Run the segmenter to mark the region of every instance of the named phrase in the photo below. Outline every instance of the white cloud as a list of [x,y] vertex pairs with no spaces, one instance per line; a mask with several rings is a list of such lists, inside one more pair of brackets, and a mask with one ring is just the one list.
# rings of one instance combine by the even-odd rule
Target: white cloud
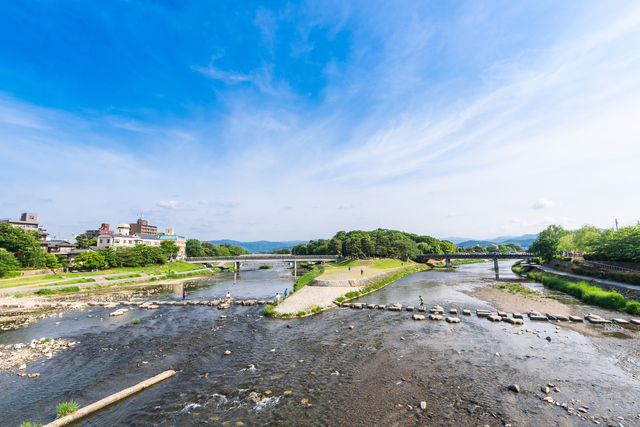
[[552,201],[546,199],[540,198],[533,206],[534,209],[543,209],[552,207],[556,206],[556,203]]
[[184,209],[184,208],[179,202],[174,200],[169,200],[171,201],[161,201],[157,203],[157,207],[172,209],[177,210]]

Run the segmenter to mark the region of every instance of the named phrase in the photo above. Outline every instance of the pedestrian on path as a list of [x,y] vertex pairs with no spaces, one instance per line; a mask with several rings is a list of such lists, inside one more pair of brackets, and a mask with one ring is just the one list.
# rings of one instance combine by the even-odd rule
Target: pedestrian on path
[[419,295],[420,302],[420,306],[423,307],[424,305],[424,301],[422,297],[420,296]]
[[286,298],[288,294],[288,288],[286,288],[284,292],[284,297]]
[[277,292],[276,297],[277,303],[279,303],[281,298],[280,294],[278,293]]
[[604,271],[600,271],[600,278],[603,282],[605,278],[605,273]]
[[361,269],[361,277],[363,274],[363,269]]
[[348,268],[349,272],[351,270],[351,266],[349,266]]
[[183,302],[186,298],[186,290],[184,290],[183,293]]

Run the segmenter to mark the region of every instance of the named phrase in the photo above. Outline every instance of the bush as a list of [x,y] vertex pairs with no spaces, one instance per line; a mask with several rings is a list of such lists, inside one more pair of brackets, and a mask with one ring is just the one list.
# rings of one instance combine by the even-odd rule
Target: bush
[[271,265],[263,264],[265,265],[262,265],[258,268],[261,269],[270,269],[274,267]]
[[640,314],[640,302],[633,301],[629,301],[626,305],[624,311],[629,314],[633,314],[636,315]]
[[345,298],[348,299],[354,298],[360,295],[360,292],[358,291],[352,291],[345,294]]
[[57,406],[56,412],[58,416],[62,417],[75,412],[79,409],[79,406],[73,400],[71,401],[62,403]]
[[343,296],[336,298],[335,302],[336,301],[339,302],[339,303],[344,301],[345,299],[345,297],[341,297]]
[[313,313],[317,313],[321,311],[322,311],[322,307],[318,306],[317,306],[311,310]]
[[133,319],[132,324],[139,324],[140,320],[137,318],[135,319]]
[[572,258],[569,256],[564,257],[562,256],[555,256],[552,258],[557,260],[564,261],[572,261]]
[[572,259],[572,263],[579,265],[584,265],[586,261],[579,259],[575,258],[577,259]]
[[543,261],[541,257],[535,257],[532,259],[532,263],[537,264],[541,264]]
[[0,271],[0,279],[5,278],[11,278],[18,277],[22,275],[22,272],[20,271]]
[[307,313],[304,311],[299,311],[296,315],[296,316],[301,317],[305,316]]
[[52,289],[50,288],[46,288],[40,289],[34,292],[34,294],[39,295],[52,295],[62,293],[80,292],[80,288],[77,286],[68,286],[68,287]]

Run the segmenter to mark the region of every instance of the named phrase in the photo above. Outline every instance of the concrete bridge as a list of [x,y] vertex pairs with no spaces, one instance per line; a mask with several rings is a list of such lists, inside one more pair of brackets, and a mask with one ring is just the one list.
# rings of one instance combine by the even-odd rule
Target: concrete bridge
[[297,262],[316,262],[337,261],[344,258],[338,255],[297,255],[275,254],[251,254],[249,255],[210,257],[187,257],[184,261],[194,264],[230,262],[234,262],[234,269],[239,269],[241,263],[246,262],[261,262],[265,263],[288,262],[293,262],[294,268],[297,268]]
[[451,267],[451,259],[493,259],[496,279],[499,279],[499,274],[498,259],[531,259],[536,256],[531,253],[519,252],[521,253],[455,253],[433,254],[423,254],[417,255],[417,261],[425,263],[430,259],[438,260],[439,259],[444,259],[447,267]]

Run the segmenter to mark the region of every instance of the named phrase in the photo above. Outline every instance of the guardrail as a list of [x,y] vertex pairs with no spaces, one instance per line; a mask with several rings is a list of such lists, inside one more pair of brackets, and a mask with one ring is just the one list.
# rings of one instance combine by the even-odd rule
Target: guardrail
[[591,265],[595,267],[608,269],[612,270],[623,271],[629,271],[638,273],[640,270],[636,270],[628,268],[611,265],[604,263],[595,261],[591,261],[585,260],[585,264],[587,265]]

